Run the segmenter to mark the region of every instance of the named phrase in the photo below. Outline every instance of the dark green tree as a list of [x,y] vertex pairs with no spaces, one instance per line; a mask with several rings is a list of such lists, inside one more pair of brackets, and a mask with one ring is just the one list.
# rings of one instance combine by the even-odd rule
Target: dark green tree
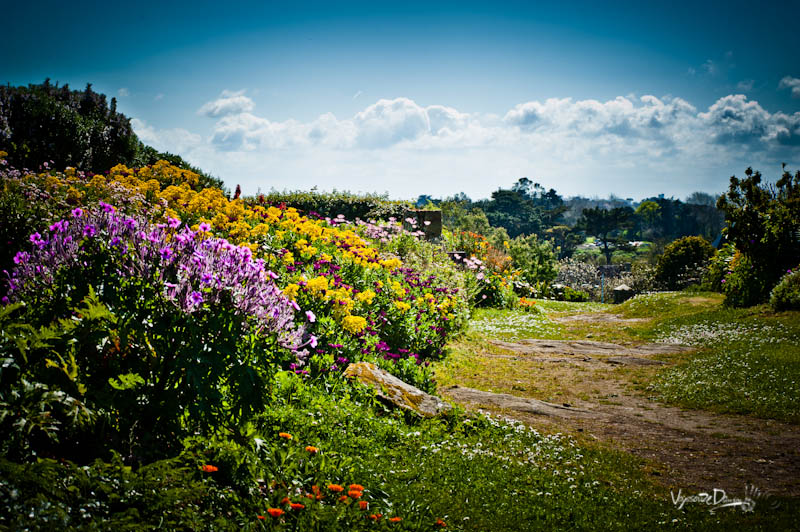
[[601,241],[606,264],[611,264],[611,257],[615,249],[627,249],[627,238],[622,233],[632,225],[633,208],[627,207],[619,207],[611,209],[604,209],[599,207],[584,209],[576,227],[583,231],[588,235],[594,236]]
[[792,176],[783,166],[785,171],[775,185],[762,185],[762,175],[751,168],[746,169],[744,180],[731,176],[728,192],[717,200],[717,207],[725,213],[727,239],[752,263],[754,278],[762,288],[750,303],[763,302],[784,273],[800,264],[800,170]]

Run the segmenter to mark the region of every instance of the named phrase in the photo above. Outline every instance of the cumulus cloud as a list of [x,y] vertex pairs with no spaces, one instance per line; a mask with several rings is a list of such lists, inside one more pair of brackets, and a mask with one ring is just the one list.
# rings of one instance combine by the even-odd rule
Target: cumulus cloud
[[800,78],[796,78],[788,76],[783,77],[779,84],[779,89],[789,88],[793,97],[797,97],[800,98]]
[[198,109],[197,113],[203,115],[215,118],[230,115],[250,112],[255,108],[255,104],[252,99],[244,95],[244,90],[235,92],[224,90],[219,97],[215,100],[208,102]]
[[622,96],[608,100],[557,98],[519,103],[501,116],[471,113],[444,105],[423,105],[409,98],[381,99],[349,117],[340,118],[329,112],[310,120],[273,120],[255,113],[253,102],[241,92],[226,92],[201,108],[201,113],[216,119],[206,138],[181,129],[159,130],[135,120],[134,129],[145,142],[161,149],[189,155],[193,163],[225,177],[238,180],[241,172],[261,176],[267,164],[271,174],[285,177],[284,186],[357,187],[366,191],[381,191],[383,186],[394,194],[414,186],[420,193],[449,194],[460,190],[484,198],[495,186],[490,179],[495,176],[506,176],[509,183],[524,175],[534,176],[563,193],[604,194],[613,190],[598,190],[607,174],[628,181],[614,192],[632,195],[651,186],[649,193],[673,191],[685,195],[697,190],[702,176],[724,176],[718,186],[704,188],[712,193],[724,188],[726,177],[748,166],[764,168],[760,161],[778,165],[783,161],[800,161],[800,113],[770,112],[741,93],[724,96],[702,111],[680,97]]

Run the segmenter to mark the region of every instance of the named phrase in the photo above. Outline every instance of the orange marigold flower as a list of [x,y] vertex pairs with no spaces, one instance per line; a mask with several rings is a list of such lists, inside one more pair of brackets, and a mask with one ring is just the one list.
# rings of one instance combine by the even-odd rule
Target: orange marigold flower
[[210,473],[218,471],[218,467],[211,465],[202,465],[201,470],[204,472]]
[[361,510],[366,510],[368,507],[369,502],[361,500],[363,501],[359,501],[359,506]]
[[318,448],[317,448],[313,446],[307,446],[306,445],[305,450],[311,454],[315,454],[318,452]]
[[290,505],[293,510],[298,510],[306,508],[304,507],[306,506],[300,503],[291,503]]
[[344,491],[344,489],[341,485],[335,484],[330,484],[329,486],[328,484],[328,489],[333,492],[340,492]]
[[380,520],[382,518],[382,514],[378,513],[374,514],[369,515],[369,519],[376,521]]
[[365,488],[361,485],[357,484],[351,484],[349,487],[350,490],[364,491]]
[[354,499],[356,499],[360,498],[363,494],[361,491],[355,490],[351,490],[349,491],[348,492],[348,496]]
[[389,519],[390,522],[394,522],[394,523],[402,521],[402,518],[396,516]]
[[445,521],[444,521],[440,518],[436,520],[435,525],[441,527],[441,528],[445,528],[447,526]]
[[278,508],[268,508],[267,512],[271,517],[275,518],[281,516],[284,512],[282,509]]
[[339,502],[343,502],[347,500],[348,498],[348,496],[346,495],[342,495],[338,500]]
[[287,504],[291,501],[290,500],[288,496],[281,499],[280,504]]
[[257,519],[261,520],[265,520],[267,518],[263,515],[257,515]]
[[285,432],[281,432],[277,435],[281,438],[288,439],[286,440],[290,440],[294,437],[290,434]]

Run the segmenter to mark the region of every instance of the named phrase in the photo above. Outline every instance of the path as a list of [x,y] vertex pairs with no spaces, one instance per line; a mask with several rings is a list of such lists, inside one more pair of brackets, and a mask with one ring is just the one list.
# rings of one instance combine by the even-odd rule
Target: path
[[[513,375],[496,375],[497,382],[510,378],[514,379],[510,394],[493,394],[459,386],[442,389],[442,394],[459,403],[503,413],[544,431],[569,433],[582,440],[599,441],[627,451],[648,461],[646,470],[658,482],[671,489],[698,492],[717,488],[733,494],[742,493],[747,483],[775,495],[800,497],[800,426],[745,416],[716,414],[708,411],[687,410],[658,403],[632,387],[629,382],[636,379],[636,371],[649,372],[668,362],[651,357],[687,351],[688,347],[662,344],[635,346],[589,341],[563,341],[530,339],[513,342],[493,341],[479,357],[507,362],[511,360],[517,370]],[[554,380],[566,390],[559,398],[560,404],[538,401],[536,392],[549,380]],[[584,319],[607,323],[625,320],[588,313]],[[493,368],[498,364],[483,364],[483,368]]]

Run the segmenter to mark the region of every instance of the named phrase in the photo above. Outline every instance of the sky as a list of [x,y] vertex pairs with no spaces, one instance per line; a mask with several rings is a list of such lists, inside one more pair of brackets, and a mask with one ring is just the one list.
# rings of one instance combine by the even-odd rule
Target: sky
[[462,192],[477,200],[526,177],[566,196],[644,198],[659,194],[682,199],[694,192],[722,193],[733,175],[742,176],[748,166],[761,171],[767,179],[778,179],[783,162],[793,171],[800,168],[800,58],[794,25],[800,18],[800,0],[701,2],[376,2],[154,2],[143,0],[138,3],[13,1],[4,6],[3,48],[10,51],[0,63],[0,81],[16,86],[48,79],[79,89],[91,82],[95,90],[117,98],[119,110],[129,117],[139,138],[158,149],[175,153],[247,194],[271,190],[339,190],[386,193],[393,198],[446,197]]

